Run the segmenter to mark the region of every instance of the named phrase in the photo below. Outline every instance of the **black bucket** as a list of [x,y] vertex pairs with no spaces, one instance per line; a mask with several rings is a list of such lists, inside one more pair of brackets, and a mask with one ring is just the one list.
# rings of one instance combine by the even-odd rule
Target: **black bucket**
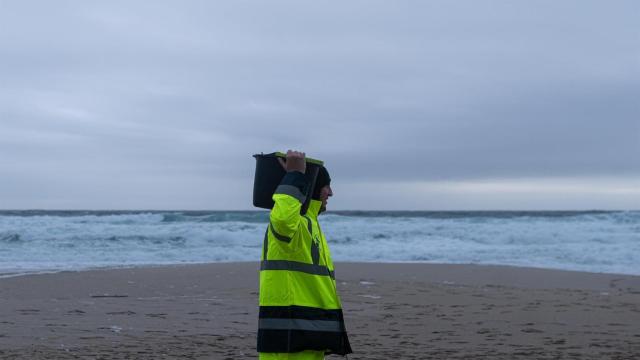
[[[272,197],[276,189],[280,183],[286,172],[278,160],[278,157],[286,161],[286,156],[284,153],[277,152],[268,154],[257,154],[252,156],[256,159],[256,168],[254,181],[253,198],[253,206],[261,208],[270,209],[275,205]],[[301,214],[305,214],[309,205],[316,178],[320,168],[323,164],[322,161],[310,158],[306,158],[306,165],[305,176],[311,186],[308,192],[307,197],[301,208]]]

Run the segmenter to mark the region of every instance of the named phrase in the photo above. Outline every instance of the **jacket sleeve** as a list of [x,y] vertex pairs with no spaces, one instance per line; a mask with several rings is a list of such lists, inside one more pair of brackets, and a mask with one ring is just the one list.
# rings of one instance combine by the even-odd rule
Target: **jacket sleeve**
[[309,190],[309,184],[302,172],[294,171],[287,173],[282,179],[273,196],[275,204],[270,213],[270,230],[277,239],[289,243],[297,231],[302,218],[300,211]]

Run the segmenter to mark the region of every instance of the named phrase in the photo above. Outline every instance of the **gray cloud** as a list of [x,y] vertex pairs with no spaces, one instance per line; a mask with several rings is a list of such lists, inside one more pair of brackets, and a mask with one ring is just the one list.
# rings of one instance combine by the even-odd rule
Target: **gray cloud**
[[[640,172],[637,156],[640,150],[640,51],[637,18],[640,7],[634,0],[617,2],[545,1],[533,4],[498,1],[482,2],[362,1],[329,3],[286,1],[264,3],[256,1],[118,2],[47,2],[3,1],[0,5],[0,150],[2,155],[0,207],[116,207],[247,208],[255,152],[298,148],[326,160],[337,182],[360,184],[453,181],[484,181],[488,179],[619,178],[636,187]],[[599,196],[592,196],[593,206],[616,207]],[[590,204],[588,193],[566,207]],[[362,200],[352,199],[341,208],[364,207]],[[388,199],[373,208],[403,207]],[[447,198],[445,193],[430,193],[429,197]],[[215,188],[237,189],[220,194]],[[550,200],[548,207],[563,207]]]

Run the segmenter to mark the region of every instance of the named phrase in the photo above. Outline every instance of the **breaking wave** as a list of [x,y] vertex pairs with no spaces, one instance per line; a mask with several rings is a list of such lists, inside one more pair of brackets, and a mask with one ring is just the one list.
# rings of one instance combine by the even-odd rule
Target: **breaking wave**
[[[640,211],[616,212],[389,212],[349,211],[330,213],[321,217],[321,225],[330,245],[335,261],[367,261],[498,264],[640,275]],[[0,213],[0,273],[60,270],[76,270],[88,268],[235,261],[258,261],[268,214],[264,211],[141,212],[4,211]]]

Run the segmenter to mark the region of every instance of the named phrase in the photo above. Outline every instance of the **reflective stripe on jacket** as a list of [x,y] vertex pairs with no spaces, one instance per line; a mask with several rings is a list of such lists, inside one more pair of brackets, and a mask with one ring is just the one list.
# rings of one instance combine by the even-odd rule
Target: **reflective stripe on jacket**
[[305,215],[300,215],[300,210],[308,189],[304,175],[298,172],[288,172],[273,196],[275,204],[270,214],[270,222],[265,232],[260,271],[258,346],[258,352],[297,352],[305,350],[317,350],[332,354],[344,355],[352,352],[346,333],[340,300],[337,293],[333,265],[326,240],[318,225],[317,218],[321,205],[320,201],[312,200]]

